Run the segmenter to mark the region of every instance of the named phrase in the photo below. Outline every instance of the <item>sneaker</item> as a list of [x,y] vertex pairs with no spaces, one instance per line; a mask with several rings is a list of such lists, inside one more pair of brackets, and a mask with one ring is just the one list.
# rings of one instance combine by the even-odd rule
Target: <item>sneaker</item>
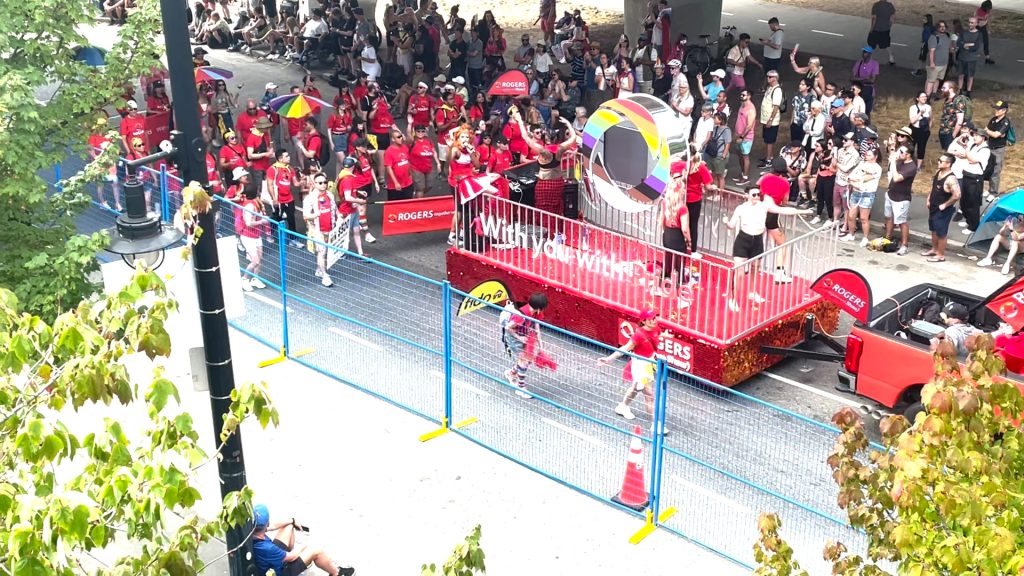
[[965,221],[967,220],[963,220],[958,223],[958,226],[963,227],[965,227],[969,224]]
[[793,278],[784,270],[776,270],[774,277],[774,281],[777,283],[793,283]]
[[990,203],[996,199],[996,198],[993,194],[989,193],[987,195],[986,193],[985,198],[984,197],[985,202]]
[[993,263],[992,259],[986,257],[982,259],[977,262],[977,266],[982,267],[988,267],[993,265]]
[[319,269],[318,268],[315,272],[315,277],[320,278],[324,277],[324,273]]
[[822,222],[820,216],[816,216],[810,221],[810,225],[814,226]]
[[854,235],[849,233],[846,233],[839,237],[839,241],[846,242],[851,242],[855,240],[855,236]]
[[333,286],[333,282],[329,275],[325,273],[322,278],[321,283],[324,287],[331,287]]
[[761,304],[766,302],[766,299],[762,297],[762,296],[755,292],[751,292],[748,296],[750,300],[756,304]]
[[250,284],[253,288],[260,289],[265,289],[266,287],[265,283],[264,283],[258,278],[254,277],[250,280]]
[[974,231],[973,231],[968,228],[965,227],[961,229],[961,233],[965,235],[968,235],[973,234]]
[[250,282],[247,278],[242,278],[241,283],[241,287],[243,291],[247,292],[251,292],[253,291],[253,287]]
[[355,573],[355,569],[352,567],[338,567],[338,576],[353,576]]
[[614,410],[616,414],[622,417],[627,420],[632,420],[636,417],[629,407],[623,403],[620,403]]
[[867,236],[863,237],[860,243],[860,246],[865,248],[869,246],[870,242],[870,241]]
[[525,387],[519,387],[516,391],[516,395],[524,399],[531,399],[534,397],[528,392],[527,392]]
[[457,239],[455,233],[450,233],[447,240],[448,245],[450,245],[454,246],[456,243]]
[[763,158],[758,162],[757,167],[762,169],[765,168],[769,168],[771,165],[770,159],[766,158]]
[[376,242],[376,238],[369,232],[365,232],[364,239],[366,242],[371,244]]
[[514,369],[510,368],[503,373],[503,375],[508,382],[513,386],[518,388],[518,383],[517,379],[515,375]]
[[738,302],[734,299],[729,299],[728,304],[728,309],[733,312],[739,312],[740,308]]
[[[670,432],[667,428],[663,427],[662,433],[662,437],[667,436],[671,433]],[[653,435],[655,431],[654,430],[654,426],[652,422],[652,425],[650,429],[649,429],[651,434]]]
[[739,185],[744,185],[749,183],[749,178],[746,176],[740,176],[742,177],[732,179],[734,182]]
[[901,256],[906,255],[909,251],[908,247],[905,245],[901,245],[898,251],[896,252],[897,256]]
[[1004,275],[1009,275],[1010,271],[1010,262],[1006,262],[1002,267],[1000,272]]

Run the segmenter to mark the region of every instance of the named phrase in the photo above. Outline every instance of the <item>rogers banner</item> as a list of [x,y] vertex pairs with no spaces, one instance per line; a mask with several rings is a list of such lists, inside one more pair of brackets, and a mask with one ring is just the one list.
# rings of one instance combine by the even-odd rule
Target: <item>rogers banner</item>
[[454,198],[450,195],[446,195],[407,200],[389,201],[384,203],[382,234],[386,236],[433,231],[446,230],[450,228],[455,209]]
[[517,69],[513,69],[506,72],[494,80],[494,81],[486,93],[491,96],[525,96],[529,95],[529,83],[524,73]]
[[861,274],[853,270],[847,269],[834,269],[822,275],[812,284],[811,289],[850,314],[856,319],[864,323],[869,322],[873,305],[872,293],[869,284]]
[[[680,370],[688,372],[692,370],[693,354],[692,344],[667,331],[663,331],[659,335],[657,349],[655,355],[658,358],[664,359],[667,363]],[[620,321],[618,338],[620,346],[628,342],[637,329],[637,325],[630,320],[622,319]]]
[[1024,327],[1024,275],[1022,277],[1009,282],[992,294],[985,304],[988,309],[992,311],[1013,328],[1015,332]]

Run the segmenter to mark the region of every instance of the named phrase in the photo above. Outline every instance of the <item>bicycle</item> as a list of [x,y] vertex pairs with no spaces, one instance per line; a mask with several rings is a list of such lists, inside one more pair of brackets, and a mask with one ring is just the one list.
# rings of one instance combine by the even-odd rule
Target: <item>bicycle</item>
[[[724,68],[725,54],[736,44],[735,40],[737,28],[733,26],[726,26],[721,29],[725,32],[720,38],[710,42],[710,34],[702,34],[698,36],[703,40],[703,44],[695,44],[687,49],[684,58],[684,72],[695,75],[697,74],[706,75],[714,68]],[[717,54],[713,59],[711,52],[711,47],[718,45]]]

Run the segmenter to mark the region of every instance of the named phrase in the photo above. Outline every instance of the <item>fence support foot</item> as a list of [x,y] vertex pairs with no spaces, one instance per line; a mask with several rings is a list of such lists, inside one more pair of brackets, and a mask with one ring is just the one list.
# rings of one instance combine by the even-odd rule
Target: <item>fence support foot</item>
[[658,524],[654,524],[653,513],[650,509],[646,510],[646,520],[644,526],[628,539],[630,544],[637,545],[653,532],[659,524],[664,522],[676,513],[677,509],[673,507],[669,507],[660,514],[658,518]]
[[[258,368],[263,368],[286,361],[288,357],[285,353],[285,349],[281,347],[279,354],[272,358],[262,361],[257,364]],[[292,353],[290,357],[299,357],[310,354],[315,351],[313,347],[306,347]]]
[[[448,433],[450,429],[446,418],[442,418],[441,427],[437,429],[419,436],[419,440],[422,442],[428,441]],[[478,421],[477,417],[472,417],[457,423],[452,426],[456,429],[461,429],[470,425]]]

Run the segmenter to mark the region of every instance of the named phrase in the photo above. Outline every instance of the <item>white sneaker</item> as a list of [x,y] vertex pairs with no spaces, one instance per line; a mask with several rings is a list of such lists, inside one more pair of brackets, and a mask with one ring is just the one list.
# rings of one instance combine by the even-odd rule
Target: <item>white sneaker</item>
[[247,292],[251,292],[253,291],[253,287],[250,282],[247,278],[242,278],[241,283],[241,287],[243,291]]
[[904,245],[902,245],[896,253],[899,256],[906,255],[909,251],[908,247]]
[[762,296],[755,292],[751,292],[748,296],[750,300],[756,304],[761,304],[766,302],[766,299],[762,297]]
[[267,286],[259,278],[253,277],[250,281],[250,285],[254,288],[259,289],[263,289]]
[[985,198],[985,202],[987,202],[989,203],[996,199],[997,198],[993,195],[989,193],[990,194],[986,194]]
[[455,234],[454,233],[450,233],[446,242],[450,245],[454,246],[456,243],[457,239]]
[[315,272],[315,277],[317,278],[321,278],[325,275],[324,274],[320,269],[316,269]]
[[793,283],[793,278],[784,270],[779,269],[775,271],[774,278],[775,283]]
[[964,220],[963,220],[958,223],[959,228],[960,227],[965,227],[968,225],[966,221]]
[[333,282],[329,275],[328,274],[324,274],[321,281],[321,284],[326,287],[330,287],[333,286]]
[[964,227],[961,231],[962,234],[967,235],[973,234],[973,230],[972,232],[969,228]]
[[1003,265],[1001,269],[1001,273],[1004,275],[1009,275],[1010,271],[1010,263],[1008,262]]
[[810,222],[810,225],[816,225],[820,223],[821,223],[821,219],[819,216],[815,216]]
[[987,257],[982,259],[977,262],[977,266],[982,267],[988,267],[993,265],[993,261],[989,258],[988,259]]
[[851,242],[855,240],[855,236],[852,234],[847,233],[839,237],[839,240],[843,242]]
[[739,312],[740,308],[737,301],[734,299],[729,299],[728,304],[728,309],[733,312]]
[[632,420],[636,417],[629,407],[623,403],[620,403],[615,409],[615,413],[621,416],[627,420]]
[[516,395],[524,399],[531,399],[534,397],[523,387],[521,387],[516,390]]
[[364,239],[366,242],[371,244],[376,242],[376,238],[369,232],[365,232]]
[[867,236],[863,237],[860,243],[860,246],[865,248],[869,246],[870,242],[870,241]]

